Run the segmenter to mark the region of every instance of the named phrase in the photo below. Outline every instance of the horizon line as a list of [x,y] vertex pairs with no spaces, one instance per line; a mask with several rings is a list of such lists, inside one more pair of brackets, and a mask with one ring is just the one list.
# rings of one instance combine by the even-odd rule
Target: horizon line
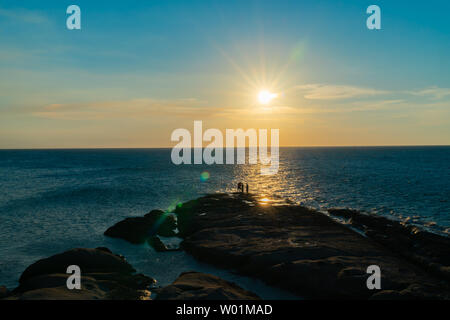
[[[0,148],[0,151],[27,150],[133,150],[156,149],[173,149],[173,147],[38,147],[34,148]],[[406,144],[404,145],[327,145],[287,146],[279,146],[279,148],[365,148],[388,147],[450,147],[450,144],[434,144],[420,145]],[[192,147],[189,149],[197,149]],[[244,147],[248,149],[248,146]],[[206,147],[202,147],[203,150]],[[239,147],[234,147],[235,149]],[[223,149],[227,149],[226,147]]]

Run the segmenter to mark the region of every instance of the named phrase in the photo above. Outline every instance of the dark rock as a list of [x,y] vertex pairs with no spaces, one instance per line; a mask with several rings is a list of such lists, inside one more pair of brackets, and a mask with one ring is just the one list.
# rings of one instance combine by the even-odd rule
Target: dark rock
[[117,223],[113,226],[107,229],[104,234],[111,237],[120,238],[136,244],[143,243],[155,235],[167,236],[165,237],[175,236],[174,230],[176,227],[176,222],[174,217],[170,213],[166,213],[160,210],[153,210],[142,217],[137,217],[127,218]]
[[112,253],[110,249],[105,247],[98,247],[95,249],[100,250],[108,253]]
[[383,290],[375,294],[369,299],[374,300],[435,300],[435,294],[431,291],[430,293],[430,288],[426,285],[413,284],[402,290],[398,291],[390,290]]
[[174,231],[176,227],[176,222],[174,216],[170,213],[164,212],[160,210],[153,210],[150,212],[143,216],[152,223],[157,230],[157,235],[168,237],[174,236],[176,235]]
[[446,270],[450,265],[450,238],[422,230],[415,226],[410,226],[400,222],[391,220],[386,218],[369,214],[365,214],[355,210],[347,209],[329,209],[328,212],[333,215],[350,219],[351,224],[357,228],[364,231],[368,237],[404,258],[425,268],[429,271],[450,281],[450,273]]
[[177,245],[176,247],[172,246],[169,245],[169,247],[157,236],[153,236],[147,240],[147,243],[155,249],[156,251],[161,252],[175,251],[179,251],[181,250]]
[[156,251],[161,252],[168,251],[168,249],[164,243],[156,236],[155,236],[153,237],[152,237],[147,240],[150,246],[152,246]]
[[194,272],[185,272],[180,275],[172,284],[163,288],[156,290],[157,295],[156,300],[259,300],[260,298],[255,294],[249,291],[245,290],[233,283],[224,280],[209,274]]
[[[140,274],[135,275],[133,267],[122,257],[114,254],[107,248],[88,249],[78,248],[37,261],[28,267],[21,276],[19,282],[19,287],[13,290],[7,299],[37,299],[41,300],[78,299],[84,300],[101,299],[149,299],[150,293],[149,288],[154,284],[155,280]],[[78,265],[81,270],[81,290],[69,290],[66,285],[67,279],[71,274],[66,274],[68,265]]]
[[[282,205],[259,204],[258,200],[250,195],[238,195],[214,194],[187,202],[176,208],[178,228],[183,239],[182,248],[198,259],[225,268],[231,268],[242,274],[259,278],[267,283],[286,289],[302,297],[309,298],[331,298],[368,299],[380,290],[368,290],[366,283],[369,276],[366,272],[368,266],[377,265],[381,268],[382,278],[382,290],[391,290],[403,295],[412,296],[412,292],[404,291],[412,285],[417,285],[414,296],[433,297],[437,299],[450,299],[450,291],[448,282],[406,259],[373,239],[364,237],[347,227],[312,209],[290,204]],[[376,230],[375,225],[394,231],[397,227],[380,218],[374,218],[374,222],[369,228]],[[406,236],[384,240],[392,246],[401,246],[403,242],[408,241]],[[357,214],[351,211],[342,211],[341,215],[349,219],[359,219]],[[436,247],[436,255],[444,256],[449,252],[447,248]],[[362,222],[368,222],[365,216]]]
[[68,266],[71,265],[78,265],[84,273],[102,272],[109,271],[107,272],[130,273],[135,271],[133,267],[121,257],[105,251],[103,250],[95,249],[77,248],[38,261],[29,266],[22,274],[18,283],[22,283],[29,278],[44,274],[50,274],[54,273],[65,274]]
[[0,299],[2,299],[9,295],[9,290],[4,286],[0,286]]

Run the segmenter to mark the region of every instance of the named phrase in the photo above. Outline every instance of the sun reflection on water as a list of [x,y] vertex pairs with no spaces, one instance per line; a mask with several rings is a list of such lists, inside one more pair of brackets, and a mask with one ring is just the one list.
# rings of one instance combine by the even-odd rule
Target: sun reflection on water
[[[225,191],[228,192],[236,192],[238,183],[241,182],[249,185],[249,193],[255,195],[259,203],[264,205],[276,203],[277,201],[273,200],[278,196],[288,199],[291,194],[298,197],[299,190],[295,187],[293,179],[289,179],[286,169],[281,160],[280,162],[278,173],[273,175],[261,175],[261,164],[250,165],[250,164],[234,166],[234,177]],[[297,172],[297,179],[301,179],[301,177]]]

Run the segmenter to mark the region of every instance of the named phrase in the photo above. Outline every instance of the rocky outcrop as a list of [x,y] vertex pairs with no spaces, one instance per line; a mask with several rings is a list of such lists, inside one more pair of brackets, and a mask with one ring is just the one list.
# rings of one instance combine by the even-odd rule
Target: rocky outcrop
[[[19,286],[8,295],[7,299],[67,300],[122,299],[150,299],[150,294],[149,288],[154,284],[155,280],[141,274],[134,274],[135,270],[123,257],[112,253],[108,248],[89,249],[77,248],[38,261],[29,266],[22,274],[19,281]],[[81,290],[68,290],[66,283],[70,274],[65,273],[69,265],[78,265],[81,270]]]
[[158,235],[168,237],[175,236],[176,221],[173,215],[159,210],[153,210],[142,217],[135,217],[127,218],[119,222],[107,229],[104,233],[106,236],[123,239],[135,244],[143,243],[147,241],[158,251],[164,251],[164,245],[157,236]]
[[380,292],[376,293],[369,298],[372,300],[424,300],[424,299],[428,300],[432,300],[437,297],[433,294],[423,290],[423,287],[416,284],[413,284],[402,290],[381,290]]
[[[365,231],[365,236],[317,211],[277,199],[273,201],[262,201],[250,194],[212,194],[178,205],[175,210],[176,219],[170,220],[167,230],[179,229],[178,235],[184,238],[181,247],[198,259],[220,267],[232,269],[242,274],[262,279],[267,283],[290,291],[304,298],[322,299],[450,299],[449,269],[449,239],[435,235],[413,227],[408,227],[381,217],[362,215],[351,210],[332,209],[329,214],[346,218],[356,227]],[[123,237],[134,243],[148,241],[157,251],[166,251],[167,247],[157,236],[159,228],[155,227],[155,217],[162,216],[160,212],[147,217],[126,219],[111,228],[104,234]],[[381,289],[368,289],[367,282],[369,275],[366,269],[373,264],[381,268]],[[181,295],[180,286],[162,292]],[[191,294],[185,292],[186,298]]]
[[156,295],[156,300],[259,300],[260,298],[255,294],[243,289],[235,284],[224,280],[212,275],[196,272],[185,272],[180,275],[172,284],[163,288],[155,290]]
[[[19,281],[19,286],[11,292],[4,286],[0,286],[0,299],[15,300],[151,300],[151,294],[150,289],[156,293],[159,300],[170,300],[174,299],[187,300],[211,300],[260,299],[255,294],[245,290],[233,283],[228,282],[212,275],[195,272],[182,273],[171,285],[163,288],[155,288],[155,280],[142,274],[135,274],[135,270],[122,256],[114,254],[108,249],[103,247],[94,249],[77,248],[38,261],[29,266],[22,274]],[[81,290],[75,289],[71,290],[67,288],[67,281],[70,274],[65,273],[69,265],[76,265],[80,267],[81,273]]]
[[164,243],[158,238],[160,237],[155,236],[150,238],[147,241],[149,245],[153,247],[156,251],[161,252],[167,251],[168,249]]
[[[184,239],[182,246],[185,250],[200,260],[237,271],[242,274],[260,278],[269,284],[283,288],[305,298],[360,299],[376,298],[384,295],[407,297],[418,299],[450,299],[449,281],[405,259],[394,251],[369,238],[365,237],[319,212],[297,205],[271,205],[266,202],[262,203],[250,195],[236,194],[215,194],[190,201],[176,208],[178,228]],[[369,276],[366,269],[372,265],[378,265],[381,270],[381,290],[369,290],[366,283]],[[445,254],[449,250],[442,250],[439,254]]]
[[389,249],[398,255],[424,268],[428,271],[446,279],[450,281],[450,238],[429,232],[412,225],[408,225],[399,221],[394,221],[377,215],[361,213],[360,211],[348,209],[329,209],[328,211],[331,215],[347,219],[350,224],[363,232],[366,236]]

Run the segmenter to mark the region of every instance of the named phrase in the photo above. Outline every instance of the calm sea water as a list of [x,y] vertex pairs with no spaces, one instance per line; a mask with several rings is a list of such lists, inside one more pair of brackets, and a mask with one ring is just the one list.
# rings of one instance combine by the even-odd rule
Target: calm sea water
[[[27,266],[38,259],[75,247],[88,247],[107,246],[115,252],[123,254],[139,271],[154,277],[163,285],[172,282],[181,271],[196,270],[215,273],[265,295],[262,283],[217,270],[197,262],[183,252],[157,253],[147,246],[132,245],[121,240],[104,237],[103,232],[114,223],[128,216],[140,216],[155,208],[167,209],[181,201],[188,200],[206,193],[218,191],[234,191],[238,181],[249,182],[250,190],[263,196],[279,195],[315,208],[350,207],[414,223],[441,233],[450,233],[450,147],[375,147],[371,148],[282,148],[280,152],[280,169],[276,176],[260,176],[258,166],[240,165],[190,165],[174,166],[170,160],[170,149],[108,150],[0,150],[0,284],[15,287],[20,275]],[[209,172],[209,179],[201,179],[201,173]],[[273,291],[265,296],[275,299]]]

